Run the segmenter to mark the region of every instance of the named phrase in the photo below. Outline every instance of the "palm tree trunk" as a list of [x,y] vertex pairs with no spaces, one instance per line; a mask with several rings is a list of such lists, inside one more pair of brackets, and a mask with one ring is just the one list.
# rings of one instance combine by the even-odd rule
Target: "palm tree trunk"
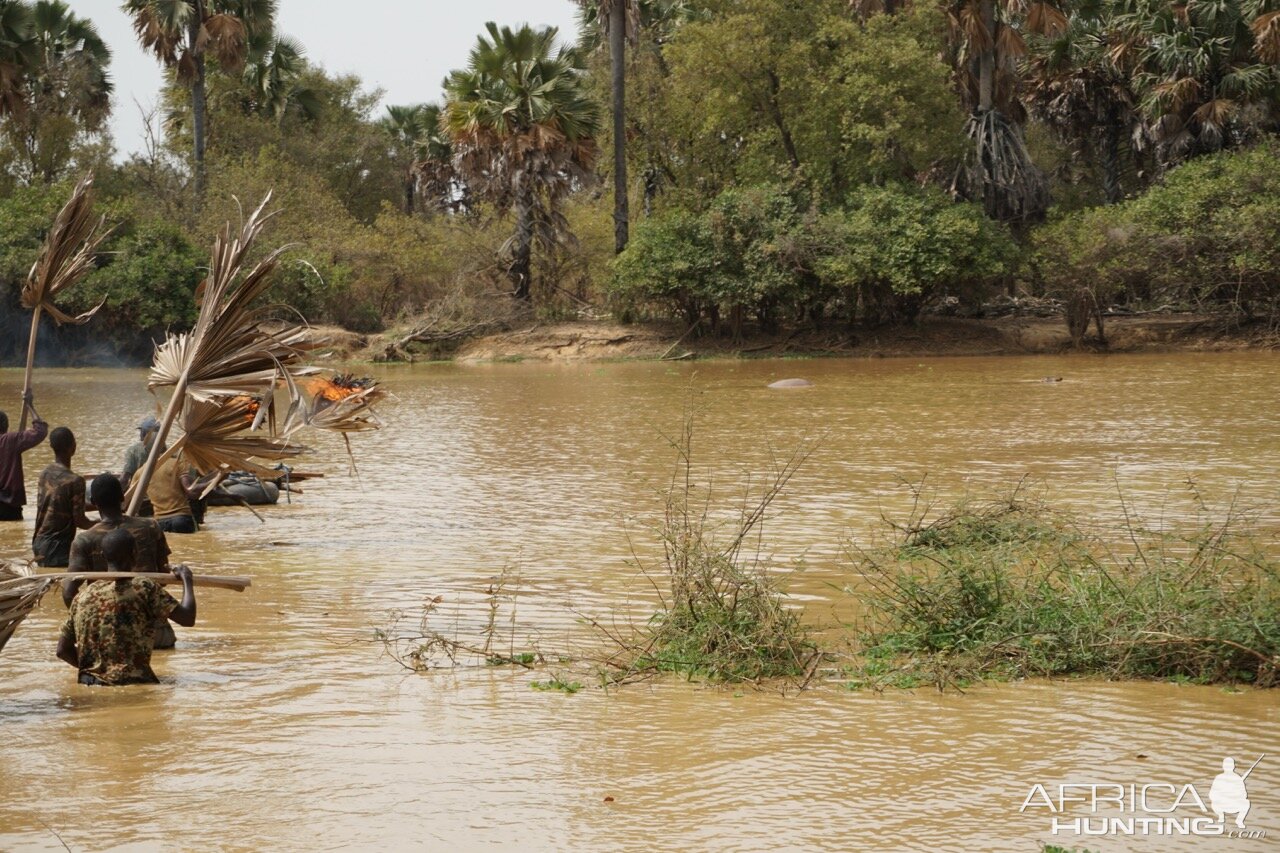
[[532,201],[523,194],[516,206],[516,230],[512,260],[509,269],[510,278],[515,288],[515,297],[527,301],[531,298],[530,278],[533,229],[533,216]]
[[982,24],[987,33],[989,46],[978,55],[979,111],[985,112],[991,110],[994,104],[995,46],[996,33],[995,4],[994,0],[980,0],[979,10]]
[[189,41],[196,68],[195,77],[191,85],[193,120],[194,158],[194,181],[197,200],[203,197],[205,178],[204,164],[206,141],[206,110],[205,65],[203,52],[196,49],[203,17],[204,3],[197,0],[189,26]]
[[414,213],[415,187],[416,183],[411,166],[405,180],[405,214],[412,217]]
[[1120,180],[1120,134],[1119,129],[1114,122],[1105,127],[1102,149],[1103,184],[1106,202],[1110,204],[1118,203],[1123,196]]
[[614,143],[615,253],[621,253],[627,245],[629,225],[628,194],[626,167],[625,112],[625,56],[626,4],[620,0],[614,0],[610,12],[609,32],[612,80],[612,99]]

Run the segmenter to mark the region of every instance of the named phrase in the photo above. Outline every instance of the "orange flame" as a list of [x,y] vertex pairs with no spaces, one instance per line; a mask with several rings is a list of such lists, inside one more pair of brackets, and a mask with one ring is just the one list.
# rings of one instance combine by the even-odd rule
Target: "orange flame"
[[319,400],[331,403],[340,401],[372,385],[374,380],[367,378],[357,378],[352,374],[339,374],[329,378],[318,378],[310,381],[307,386],[313,397]]

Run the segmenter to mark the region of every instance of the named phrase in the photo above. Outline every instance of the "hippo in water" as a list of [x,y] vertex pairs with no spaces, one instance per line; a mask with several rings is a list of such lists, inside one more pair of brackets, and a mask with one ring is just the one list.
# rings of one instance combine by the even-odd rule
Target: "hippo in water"
[[814,384],[808,380],[800,378],[789,378],[773,382],[768,385],[768,389],[783,389],[811,387]]

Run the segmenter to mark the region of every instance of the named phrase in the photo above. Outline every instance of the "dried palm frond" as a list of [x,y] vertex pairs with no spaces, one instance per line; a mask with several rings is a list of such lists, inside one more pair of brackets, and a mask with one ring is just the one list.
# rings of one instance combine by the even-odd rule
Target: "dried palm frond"
[[181,454],[188,463],[203,475],[244,470],[266,479],[272,479],[279,475],[277,471],[264,465],[260,461],[278,462],[296,457],[308,451],[304,446],[290,443],[287,437],[273,436],[252,429],[259,411],[259,401],[246,396],[214,402],[190,400],[185,408],[182,419],[183,436],[166,453]]
[[289,435],[305,427],[332,431],[342,434],[352,472],[359,473],[348,435],[353,432],[360,432],[380,429],[383,423],[372,407],[390,395],[370,377],[357,378],[352,374],[336,374],[329,378],[318,378],[306,383],[311,396],[306,405],[292,409],[286,421],[284,432]]
[[0,651],[7,642],[23,619],[38,605],[42,597],[53,584],[55,580],[34,576],[30,566],[10,561],[0,560]]
[[[302,355],[317,346],[307,340],[306,329],[290,325],[272,333],[262,330],[263,309],[253,304],[270,287],[270,277],[286,247],[276,249],[259,262],[248,274],[238,277],[246,255],[270,215],[263,212],[270,199],[270,193],[243,225],[239,234],[233,236],[229,222],[215,241],[209,273],[196,291],[201,309],[191,333],[171,334],[157,349],[147,387],[153,389],[185,383],[184,390],[196,400],[211,400],[216,397],[258,392],[266,385],[270,386],[283,371],[296,366]],[[304,367],[301,372],[314,372]]]
[[191,401],[190,414],[183,423],[204,433],[182,439],[189,459],[202,474],[221,469],[225,459],[246,454],[252,445],[267,453],[276,452],[269,439],[224,443],[226,423],[217,422],[216,414],[226,399],[241,396],[255,397],[272,409],[275,386],[286,380],[291,411],[301,400],[293,377],[316,372],[300,364],[302,354],[315,347],[301,327],[287,326],[270,332],[263,329],[263,308],[255,304],[270,286],[272,274],[285,248],[275,249],[242,276],[241,272],[249,251],[271,214],[263,213],[271,197],[270,192],[234,234],[229,222],[214,241],[208,275],[195,292],[200,311],[190,333],[172,334],[157,348],[147,386],[152,390],[172,386],[172,394],[153,449],[140,474],[141,485],[131,500],[130,511],[136,511],[171,425]]
[[54,303],[54,299],[73,285],[93,268],[97,248],[110,231],[101,229],[106,218],[100,218],[95,222],[92,216],[93,193],[92,188],[93,178],[91,174],[80,180],[67,203],[59,211],[22,289],[21,302],[24,307],[49,314],[59,324],[67,323],[84,324],[102,307],[102,303],[90,310],[74,316],[65,313]]

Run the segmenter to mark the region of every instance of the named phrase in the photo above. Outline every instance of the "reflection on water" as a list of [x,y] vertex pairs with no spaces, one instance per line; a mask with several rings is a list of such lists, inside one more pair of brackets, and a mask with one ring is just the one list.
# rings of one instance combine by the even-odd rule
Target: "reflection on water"
[[[6,736],[0,775],[0,849],[63,850],[51,827],[73,848],[314,849],[506,845],[534,849],[646,848],[1037,850],[1041,841],[1110,851],[1135,844],[1051,836],[1044,816],[1017,814],[1030,784],[1067,781],[1192,782],[1205,792],[1224,755],[1280,754],[1280,714],[1273,694],[1147,684],[1047,683],[984,687],[965,695],[845,693],[833,687],[790,697],[666,683],[568,696],[530,691],[530,673],[479,669],[407,677],[365,640],[390,608],[412,608],[428,594],[474,602],[505,565],[520,575],[519,623],[550,648],[585,640],[576,614],[646,606],[647,585],[626,562],[630,544],[650,554],[660,488],[673,457],[661,434],[675,431],[690,394],[698,410],[695,461],[727,502],[770,470],[774,459],[815,438],[820,442],[765,530],[780,559],[805,558],[790,586],[817,621],[831,621],[843,535],[867,536],[879,513],[909,506],[907,483],[925,479],[944,495],[1011,484],[1027,473],[1054,499],[1107,523],[1125,502],[1153,520],[1175,521],[1193,512],[1186,481],[1216,501],[1236,495],[1261,509],[1264,528],[1278,529],[1274,355],[1111,357],[378,368],[396,397],[385,432],[356,438],[360,477],[350,477],[340,441],[319,436],[309,469],[326,473],[293,502],[267,509],[265,526],[243,509],[214,509],[205,532],[173,539],[179,557],[206,569],[254,576],[249,592],[203,591],[200,623],[155,661],[162,685],[111,691],[82,688],[51,654],[62,607],[51,595],[0,655],[0,716]],[[80,472],[117,468],[135,422],[153,406],[139,371],[40,371],[37,402],[48,419],[78,432]],[[1251,825],[1280,837],[1280,756],[1263,762],[1250,780]],[[1162,839],[1140,849],[1262,849],[1263,841]],[[31,522],[0,527],[0,554],[24,551]],[[0,371],[0,400],[17,400],[21,372]],[[767,391],[766,383],[793,375],[815,381],[809,389]],[[30,484],[49,457],[45,446],[27,455]]]

